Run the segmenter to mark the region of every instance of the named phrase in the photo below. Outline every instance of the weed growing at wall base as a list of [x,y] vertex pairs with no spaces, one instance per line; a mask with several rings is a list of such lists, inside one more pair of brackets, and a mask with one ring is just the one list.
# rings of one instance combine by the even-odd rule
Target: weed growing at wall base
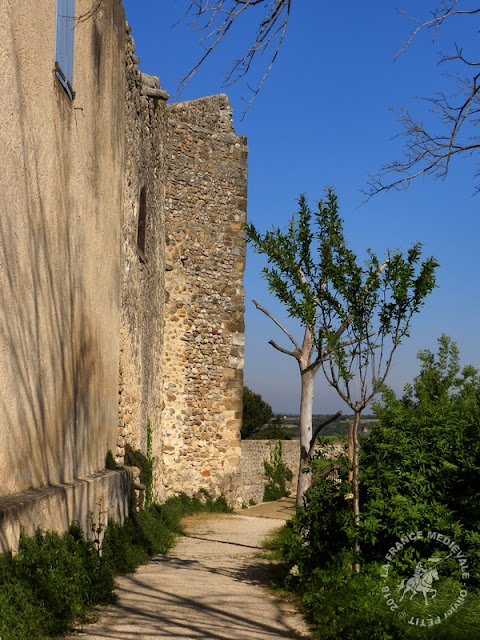
[[282,444],[279,439],[270,455],[270,461],[266,460],[263,462],[265,473],[268,478],[267,484],[265,485],[263,499],[264,502],[276,500],[291,495],[286,486],[286,482],[292,481],[293,474],[290,468],[282,461]]
[[201,511],[211,512],[228,511],[228,507],[223,497],[213,501],[207,494],[205,503],[182,494],[166,501],[163,505],[153,504],[139,512],[133,512],[131,517],[122,525],[110,522],[105,532],[100,556],[94,543],[85,539],[80,526],[75,521],[63,536],[56,533],[38,531],[32,539],[22,536],[18,553],[14,556],[8,553],[0,555],[0,636],[2,640],[45,640],[71,631],[76,623],[88,623],[89,613],[94,605],[115,602],[114,583],[115,575],[131,572],[155,553],[165,553],[174,543],[175,535],[181,532],[180,518]]

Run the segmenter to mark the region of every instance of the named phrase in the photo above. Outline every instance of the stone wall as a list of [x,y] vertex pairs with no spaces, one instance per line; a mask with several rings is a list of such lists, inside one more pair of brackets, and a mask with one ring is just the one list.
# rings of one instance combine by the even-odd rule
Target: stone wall
[[[119,405],[119,427],[116,454],[116,462],[123,463],[126,444],[146,452],[147,446],[147,423],[152,429],[152,453],[156,460],[160,460],[162,444],[161,411],[162,393],[162,359],[164,320],[164,289],[165,255],[164,228],[166,112],[165,102],[169,95],[161,89],[157,78],[143,74],[138,70],[134,41],[130,36],[127,42],[126,67],[126,108],[124,198],[122,234],[122,256],[120,357],[118,397]],[[162,492],[157,492],[156,499],[164,499]],[[161,486],[157,477],[156,486]],[[158,477],[158,468],[154,471]]]
[[[278,441],[258,440],[241,440],[241,460],[240,471],[236,479],[238,489],[236,505],[247,504],[251,501],[257,503],[263,501],[264,488],[268,478],[265,473],[263,464],[264,460],[270,461],[270,456]],[[282,440],[282,460],[289,467],[293,474],[292,481],[286,484],[292,496],[296,494],[300,457],[300,449],[299,440]],[[343,445],[337,444],[317,445],[314,453],[320,453],[327,458],[339,456],[343,451]]]
[[[263,464],[264,460],[270,461],[270,456],[278,441],[258,440],[241,440],[241,467],[238,479],[238,502],[248,504],[250,500],[256,503],[262,502],[265,485],[268,481]],[[295,495],[298,477],[300,455],[299,440],[282,441],[282,459],[293,473],[293,480],[286,485],[292,495]]]
[[244,344],[244,303],[243,274],[245,262],[245,238],[247,171],[247,150],[245,138],[236,135],[232,125],[231,107],[225,94],[167,106],[168,116],[169,163],[167,169],[165,222],[166,248],[166,297],[163,367],[164,372],[162,425],[164,433],[161,474],[166,493],[194,492],[203,487],[216,496],[222,491],[228,499],[233,499],[240,456],[239,432],[241,423]]

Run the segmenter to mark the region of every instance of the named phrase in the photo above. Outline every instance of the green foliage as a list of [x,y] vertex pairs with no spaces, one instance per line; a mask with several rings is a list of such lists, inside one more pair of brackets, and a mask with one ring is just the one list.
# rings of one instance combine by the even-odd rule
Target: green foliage
[[133,572],[138,566],[144,563],[148,560],[148,554],[146,550],[142,545],[144,538],[141,530],[139,530],[137,522],[133,519],[129,518],[121,525],[113,521],[109,521],[104,537],[102,547],[102,559],[110,568],[115,574],[122,575]]
[[0,633],[3,638],[40,638],[58,635],[67,631],[77,619],[84,620],[86,610],[98,603],[109,603],[115,600],[113,589],[114,584],[112,573],[98,555],[93,543],[85,540],[78,524],[74,522],[69,531],[61,536],[56,533],[38,531],[32,539],[21,536],[18,552],[13,558],[7,554],[0,558]]
[[108,451],[106,455],[105,464],[105,468],[108,470],[117,470],[121,469],[121,466],[117,465],[111,451]]
[[318,568],[313,571],[306,584],[303,599],[312,620],[320,630],[320,639],[325,640],[366,640],[382,640],[393,637],[392,632],[396,625],[382,599],[378,587],[378,580],[368,572],[354,573],[347,564],[333,570],[329,567],[325,569]]
[[47,632],[47,622],[48,614],[43,603],[35,601],[33,594],[29,586],[25,581],[16,579],[14,567],[5,567],[6,562],[3,558],[0,562],[0,635],[5,640],[16,640],[23,638],[30,640],[45,640]]
[[114,576],[133,571],[154,553],[164,553],[173,545],[176,533],[181,531],[179,522],[182,517],[200,511],[220,512],[229,509],[223,497],[213,501],[207,493],[205,502],[189,498],[183,494],[168,500],[162,505],[152,504],[140,512],[136,512],[122,525],[110,521],[106,529],[100,556],[97,552],[94,543],[86,540],[78,523],[72,523],[70,530],[61,536],[56,533],[38,531],[32,539],[22,536],[18,553],[14,556],[7,554],[0,555],[0,635],[3,640],[42,640],[69,632],[76,621],[86,621],[88,612],[93,605],[115,602],[114,585]]
[[421,369],[412,386],[407,386],[405,395],[399,400],[390,389],[385,389],[382,404],[375,407],[379,420],[364,443],[362,452],[363,482],[365,487],[363,524],[364,554],[374,558],[379,540],[388,547],[390,541],[402,533],[420,528],[439,531],[453,538],[478,559],[480,550],[477,530],[480,519],[480,381],[477,371],[471,365],[460,370],[457,347],[447,336],[441,336],[437,355],[425,350],[419,353]]
[[248,387],[243,386],[243,411],[242,418],[241,437],[244,439],[251,437],[255,432],[272,419],[273,415],[271,406],[261,398],[260,394],[253,393]]
[[264,460],[263,462],[265,473],[269,479],[264,488],[263,502],[277,500],[290,494],[286,487],[286,483],[292,480],[293,476],[292,472],[282,459],[282,444],[279,440],[270,454],[270,461]]
[[140,504],[140,508],[147,507],[152,504],[153,495],[152,492],[153,478],[154,458],[152,454],[152,441],[153,431],[151,425],[150,419],[147,419],[146,431],[147,449],[145,454],[140,450],[133,450],[129,444],[126,445],[124,461],[126,466],[137,466],[140,470],[140,481],[145,487],[145,505]]
[[[349,247],[344,237],[342,220],[339,214],[338,198],[332,189],[328,187],[325,199],[319,202],[317,211],[312,212],[303,194],[299,199],[299,210],[292,219],[286,232],[276,228],[261,235],[252,224],[246,226],[247,239],[253,244],[255,251],[266,256],[268,264],[263,270],[269,289],[286,307],[289,314],[311,330],[320,353],[325,349],[331,353],[343,379],[348,380],[352,377],[346,364],[352,349],[346,349],[345,342],[363,344],[353,353],[360,363],[365,359],[365,345],[371,352],[371,329],[375,328],[377,344],[382,344],[386,336],[390,335],[395,346],[408,334],[410,319],[422,306],[425,298],[435,286],[435,271],[438,265],[434,258],[429,258],[420,264],[421,244],[417,243],[410,248],[405,256],[399,252],[387,252],[385,264],[369,249],[363,262]],[[337,331],[341,325],[346,329],[342,332]]]
[[280,416],[276,416],[272,421],[254,432],[250,437],[251,439],[260,440],[292,440],[292,434],[287,430],[283,428]]
[[146,486],[145,501],[146,506],[149,506],[152,502],[152,491],[153,478],[154,458],[152,454],[152,441],[153,433],[150,420],[149,418],[147,421],[147,457],[150,469],[150,476],[152,479]]
[[[282,328],[296,348],[289,351],[272,342],[273,346],[297,359],[302,377],[301,412],[303,424],[301,428],[301,469],[306,465],[306,454],[310,447],[313,378],[321,365],[327,381],[355,413],[354,426],[358,425],[361,413],[378,392],[388,374],[395,350],[408,333],[412,318],[421,308],[426,297],[435,287],[435,272],[439,264],[431,257],[421,262],[421,243],[416,243],[404,255],[398,251],[388,252],[383,262],[368,248],[363,259],[359,259],[346,242],[336,194],[328,187],[325,199],[319,201],[317,211],[312,212],[303,194],[299,199],[299,208],[285,232],[276,227],[262,235],[250,224],[246,226],[246,235],[256,252],[266,256],[268,265],[263,270],[269,289],[286,308],[290,316],[299,320],[305,329],[305,336],[301,347],[283,327],[264,309],[256,304]],[[354,511],[359,518],[358,447],[356,441],[352,452]],[[303,493],[305,483],[299,475],[298,498]]]
[[[457,346],[442,335],[436,355],[426,350],[419,353],[421,371],[399,400],[387,387],[383,393],[383,403],[374,407],[379,421],[372,426],[369,436],[362,439],[360,458],[362,472],[361,511],[360,529],[356,531],[350,506],[352,495],[348,477],[348,461],[342,457],[337,459],[340,482],[333,482],[326,474],[326,462],[318,458],[313,461],[314,483],[275,547],[285,564],[281,584],[299,592],[312,618],[318,625],[320,638],[345,640],[365,638],[471,640],[477,636],[480,573],[480,535],[477,530],[480,516],[480,381],[477,371],[471,366],[460,369]],[[401,538],[411,531],[436,531],[454,539],[468,558],[468,601],[452,617],[431,629],[406,624],[388,610],[383,601],[380,565],[385,562],[385,554]],[[439,615],[448,610],[462,587],[458,562],[451,558],[443,563],[439,581],[435,585],[439,593],[429,607],[429,614]],[[409,545],[389,563],[390,592],[395,590],[403,576],[413,574],[418,561],[431,551],[428,541],[419,540]],[[421,598],[405,599],[402,607],[408,619],[427,618]],[[351,543],[357,536],[361,539],[362,573],[352,574],[353,556]]]
[[[140,468],[140,482],[146,486],[145,494],[145,506],[149,505],[151,501],[153,478],[153,469],[152,460],[146,455],[139,450],[133,450],[128,443],[125,448],[125,455],[124,460],[126,466],[134,466]],[[147,495],[150,499],[150,502],[147,502]],[[141,509],[144,505],[140,504]]]

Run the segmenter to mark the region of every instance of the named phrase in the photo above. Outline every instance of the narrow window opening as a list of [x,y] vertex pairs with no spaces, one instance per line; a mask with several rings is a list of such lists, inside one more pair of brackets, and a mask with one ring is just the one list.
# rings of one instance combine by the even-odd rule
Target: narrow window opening
[[141,261],[146,262],[145,252],[146,230],[147,205],[146,200],[146,190],[145,186],[143,186],[140,193],[139,204],[138,224],[137,231],[137,251]]

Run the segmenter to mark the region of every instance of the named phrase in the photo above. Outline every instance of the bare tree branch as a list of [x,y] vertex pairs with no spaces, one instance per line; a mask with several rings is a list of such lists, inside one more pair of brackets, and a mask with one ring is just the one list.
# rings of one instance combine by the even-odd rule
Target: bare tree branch
[[[433,113],[440,125],[435,132],[432,125],[425,125],[422,118],[405,109],[400,111],[398,118],[402,130],[396,137],[401,137],[405,140],[402,158],[381,166],[379,174],[370,175],[364,193],[366,201],[378,193],[392,189],[406,189],[413,180],[423,175],[430,175],[444,180],[449,171],[451,160],[457,157],[469,157],[480,150],[480,137],[476,132],[480,119],[480,73],[472,73],[473,69],[480,66],[480,60],[471,60],[464,55],[462,47],[454,43],[454,52],[450,54],[440,54],[439,64],[456,63],[466,72],[466,76],[456,73],[446,73],[445,77],[455,81],[449,96],[441,92],[420,99],[429,105],[429,111]],[[421,31],[433,29],[433,42],[436,38],[439,29],[446,20],[458,17],[473,16],[480,13],[480,8],[462,10],[457,8],[458,0],[441,0],[429,19],[421,20],[409,15],[404,11],[399,11],[411,20],[415,25],[407,39],[397,53],[395,58],[407,50]],[[474,193],[480,192],[480,185],[476,185]],[[480,175],[477,170],[475,177]]]
[[409,37],[403,44],[396,54],[394,58],[395,59],[408,48],[420,31],[428,29],[433,29],[433,42],[435,42],[439,28],[446,19],[458,15],[472,15],[480,12],[480,9],[460,10],[455,8],[459,0],[450,0],[450,2],[441,1],[438,8],[432,12],[432,18],[426,21],[422,21],[409,15],[405,10],[398,10],[398,13],[405,15],[410,20],[417,25],[411,32]]
[[[296,352],[301,350],[297,342],[285,327],[267,310],[256,301],[252,300],[257,309],[261,311],[275,323],[287,336],[295,347]],[[284,352],[289,354],[294,355],[294,352],[284,351]],[[271,340],[270,343],[278,349],[281,350],[278,346],[274,344],[273,345]]]
[[336,414],[330,417],[317,426],[312,436],[310,445],[310,449],[307,456],[311,457],[314,448],[316,443],[316,440],[320,432],[324,427],[333,422],[342,415],[342,411],[338,410]]
[[248,74],[259,54],[264,54],[269,48],[273,50],[260,80],[255,87],[248,86],[252,94],[251,99],[247,101],[246,112],[255,97],[261,89],[274,64],[284,40],[290,15],[292,0],[191,0],[189,5],[181,20],[189,21],[189,26],[194,30],[203,34],[199,40],[205,51],[192,68],[180,81],[176,95],[180,94],[193,77],[200,67],[228,34],[235,24],[239,23],[245,13],[253,8],[263,6],[263,11],[257,23],[256,31],[252,43],[241,57],[234,61],[226,75],[224,85],[228,86],[236,82]]
[[275,348],[277,350],[281,352],[296,358],[297,360],[299,359],[299,355],[296,351],[292,351],[285,348],[279,346],[275,341],[271,340],[269,340],[269,344]]

